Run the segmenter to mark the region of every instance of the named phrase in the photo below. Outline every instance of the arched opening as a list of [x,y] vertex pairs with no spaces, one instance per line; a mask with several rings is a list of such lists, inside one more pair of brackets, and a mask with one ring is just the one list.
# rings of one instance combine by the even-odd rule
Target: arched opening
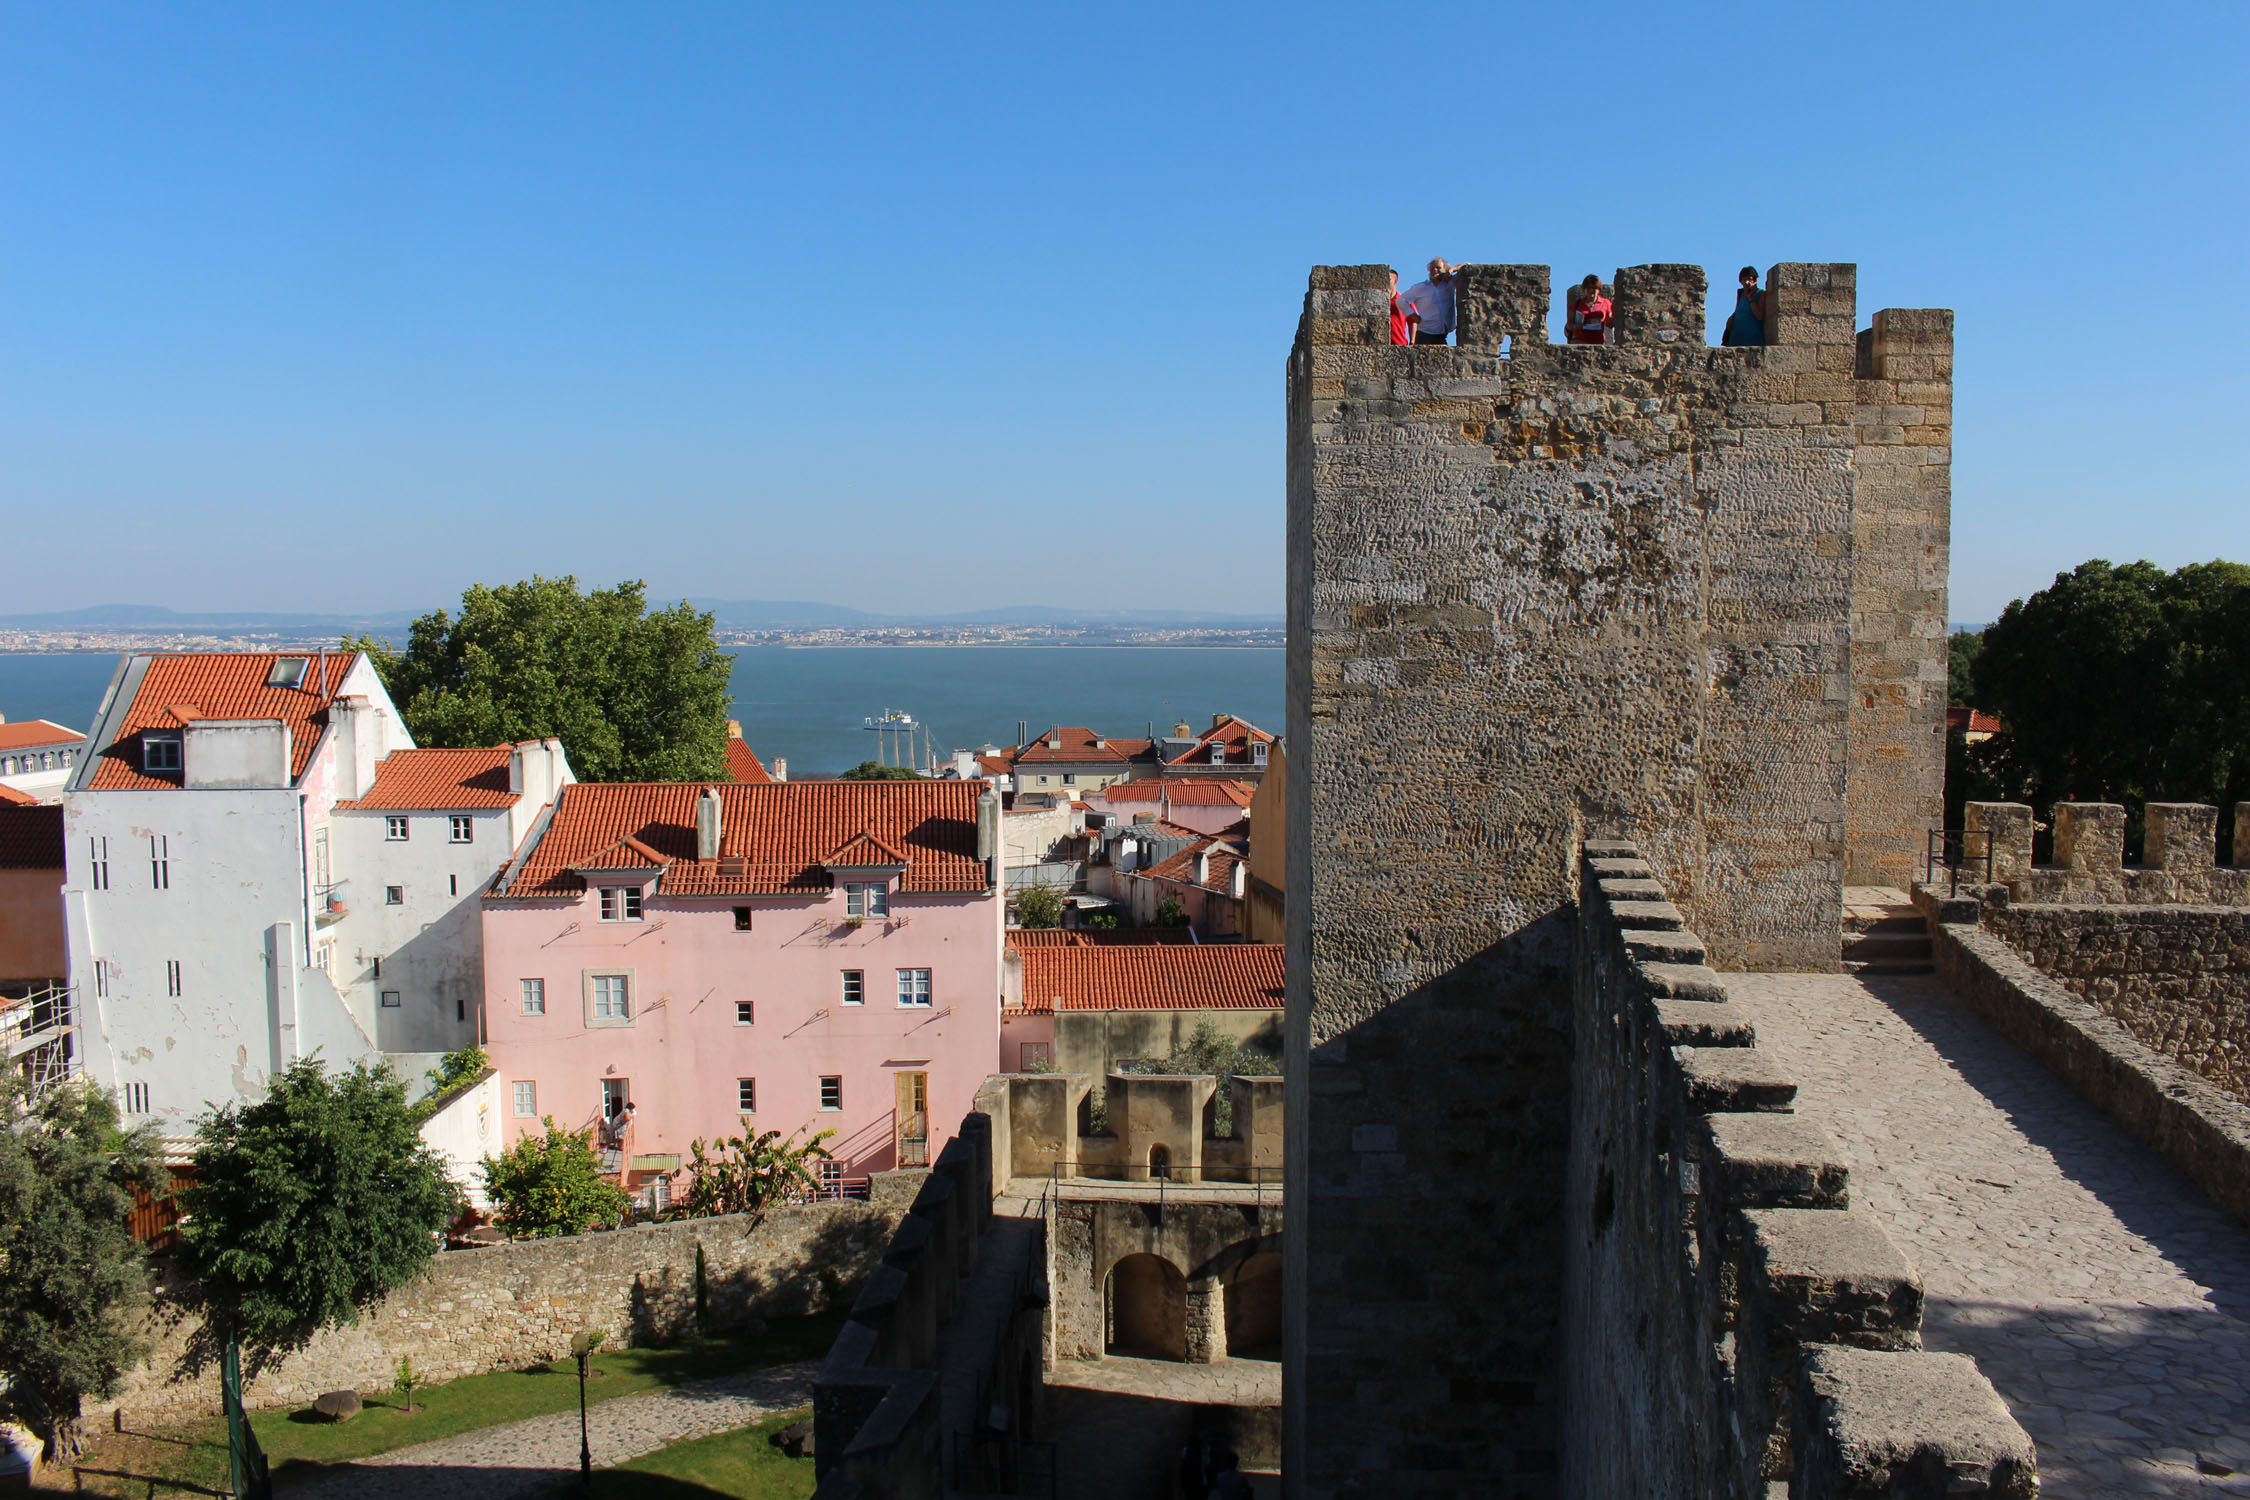
[[1151,1145],[1149,1153],[1149,1176],[1153,1180],[1170,1178],[1170,1154],[1168,1148],[1162,1144]]
[[1167,1260],[1149,1253],[1135,1253],[1119,1259],[1108,1277],[1108,1353],[1185,1361],[1186,1355],[1186,1283],[1183,1274]]
[[1282,1304],[1282,1258],[1269,1252],[1252,1255],[1236,1268],[1225,1289],[1225,1314],[1228,1352],[1231,1357],[1276,1360],[1281,1354]]

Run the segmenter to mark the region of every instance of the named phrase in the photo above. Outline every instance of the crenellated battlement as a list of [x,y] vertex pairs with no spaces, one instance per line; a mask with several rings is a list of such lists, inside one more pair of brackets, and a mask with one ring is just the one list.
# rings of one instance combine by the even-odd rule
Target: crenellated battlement
[[[1991,878],[2013,902],[2144,905],[2191,904],[2226,906],[2250,905],[2250,866],[2217,864],[2218,807],[2206,804],[2149,802],[2145,806],[2145,862],[2137,867],[2124,864],[2126,807],[2111,803],[2057,803],[2052,810],[2053,864],[2036,866],[2033,855],[2034,821],[2032,809],[2024,804],[1972,802],[1965,807],[1966,840],[1959,878],[1981,880],[1989,851]],[[2250,847],[2250,801],[2233,806],[2234,848],[2238,862]]]

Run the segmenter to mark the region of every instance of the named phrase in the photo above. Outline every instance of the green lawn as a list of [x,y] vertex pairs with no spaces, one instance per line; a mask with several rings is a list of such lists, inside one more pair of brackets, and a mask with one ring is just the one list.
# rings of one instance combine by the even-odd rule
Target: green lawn
[[722,1495],[737,1500],[803,1500],[815,1490],[813,1458],[789,1458],[769,1442],[771,1433],[810,1414],[810,1407],[778,1415],[740,1431],[674,1444],[612,1469],[596,1471],[593,1488],[597,1500],[694,1500]]
[[[317,1417],[308,1408],[253,1412],[252,1424],[271,1464],[343,1462],[528,1417],[575,1408],[579,1396],[574,1363],[567,1357],[550,1364],[477,1376],[416,1390],[412,1414],[394,1394],[362,1392],[366,1409],[352,1421],[335,1425]],[[838,1310],[803,1318],[774,1320],[764,1334],[731,1336],[666,1348],[604,1349],[590,1363],[601,1374],[586,1383],[590,1404],[717,1375],[820,1356],[828,1349],[846,1316]],[[228,1480],[224,1423],[213,1417],[177,1430],[106,1437],[88,1449],[80,1468],[133,1475],[133,1480],[115,1480],[89,1472],[84,1485],[90,1492],[146,1495],[148,1479],[222,1490]],[[67,1469],[59,1478],[66,1489],[71,1481]]]

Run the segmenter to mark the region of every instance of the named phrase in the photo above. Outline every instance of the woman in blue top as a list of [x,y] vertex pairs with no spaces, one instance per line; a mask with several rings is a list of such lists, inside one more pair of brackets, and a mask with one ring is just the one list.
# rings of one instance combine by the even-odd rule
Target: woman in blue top
[[1740,270],[1737,305],[1724,326],[1722,341],[1723,346],[1759,346],[1765,343],[1766,296],[1758,287],[1758,273],[1755,267],[1745,266]]

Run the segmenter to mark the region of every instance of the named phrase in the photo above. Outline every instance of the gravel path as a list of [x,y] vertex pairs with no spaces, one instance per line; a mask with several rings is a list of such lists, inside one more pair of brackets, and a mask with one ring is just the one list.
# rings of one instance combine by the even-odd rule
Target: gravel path
[[2038,1445],[2044,1494],[2056,1500],[2101,1496],[2250,1496],[2250,1234],[2168,1164],[2129,1138],[2057,1077],[1926,978],[1729,974],[1728,988],[1801,1083],[1804,1107],[1834,1128],[1853,1163],[1852,1196],[1879,1216],[1922,1271],[1926,1295],[1925,1344],[1974,1356]]
[[[277,1477],[276,1491],[292,1500],[502,1500],[543,1494],[577,1473],[580,1453],[579,1414],[575,1409],[480,1429],[337,1466]],[[742,1428],[780,1411],[808,1405],[819,1360],[808,1360],[684,1384],[664,1391],[611,1399],[588,1408],[589,1441],[595,1467],[614,1466],[674,1442]]]

